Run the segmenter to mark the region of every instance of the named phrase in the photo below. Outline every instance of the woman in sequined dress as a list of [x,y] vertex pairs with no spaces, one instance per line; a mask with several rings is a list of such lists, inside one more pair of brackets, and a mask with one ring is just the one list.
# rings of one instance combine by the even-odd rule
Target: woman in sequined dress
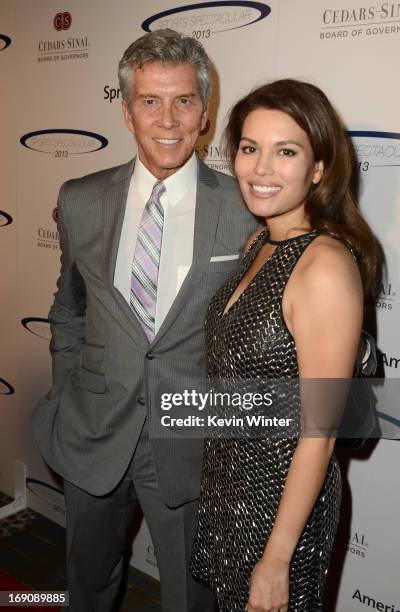
[[[208,355],[208,378],[224,380],[273,379],[344,379],[352,376],[363,316],[363,293],[373,285],[375,266],[374,240],[368,226],[358,213],[350,185],[354,166],[352,152],[343,125],[323,92],[311,84],[285,79],[260,87],[238,102],[232,110],[227,129],[228,149],[245,202],[252,213],[265,219],[265,226],[250,240],[239,268],[215,295],[209,308],[205,326]],[[304,415],[303,398],[294,405],[299,426],[295,437],[210,438],[205,445],[198,523],[191,564],[193,575],[211,586],[216,593],[220,612],[316,612],[323,609],[324,585],[339,514],[341,491],[340,473],[333,451],[335,442],[334,435],[311,437],[300,435],[300,422]],[[274,406],[274,411],[287,410],[288,406]]]

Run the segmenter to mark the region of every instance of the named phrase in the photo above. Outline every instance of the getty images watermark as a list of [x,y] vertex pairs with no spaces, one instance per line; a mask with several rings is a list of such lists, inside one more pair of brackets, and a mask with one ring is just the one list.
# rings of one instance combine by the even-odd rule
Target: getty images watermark
[[[247,414],[241,416],[235,411],[251,411],[255,408],[270,408],[273,404],[273,396],[271,392],[263,393],[255,392],[233,393],[211,390],[204,392],[193,389],[172,393],[162,393],[161,398],[161,411],[169,411],[174,408],[185,407],[189,409],[196,409],[200,412],[214,408],[218,411],[214,414],[198,415],[190,414],[185,417],[178,417],[167,414],[161,416],[161,425],[165,427],[192,428],[224,428],[264,427],[288,427],[292,424],[294,419],[274,416],[268,417],[263,414]],[[232,414],[223,416],[220,415],[221,408],[232,409]]]
[[[198,380],[179,379],[167,382],[160,381],[151,388],[156,391],[148,398],[151,404],[150,435],[157,438],[251,437],[266,438],[330,437],[364,438],[381,436],[378,429],[371,434],[371,417],[364,425],[364,404],[369,406],[365,413],[371,415],[375,408],[373,387],[358,379],[217,379]],[[351,395],[353,402],[347,400]],[[361,404],[361,411],[357,409]]]

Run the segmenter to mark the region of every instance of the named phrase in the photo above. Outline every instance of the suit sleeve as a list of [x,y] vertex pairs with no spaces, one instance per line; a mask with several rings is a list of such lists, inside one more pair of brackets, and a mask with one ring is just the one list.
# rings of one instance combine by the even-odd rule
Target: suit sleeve
[[86,297],[85,286],[76,264],[73,253],[71,229],[68,225],[67,213],[65,204],[67,200],[68,185],[64,184],[61,188],[58,201],[59,217],[58,225],[61,253],[61,271],[57,283],[58,290],[55,294],[54,302],[49,313],[49,318],[52,337],[50,343],[50,351],[52,356],[53,390],[58,391],[63,387],[71,371],[79,360],[82,347],[85,337],[85,325]]

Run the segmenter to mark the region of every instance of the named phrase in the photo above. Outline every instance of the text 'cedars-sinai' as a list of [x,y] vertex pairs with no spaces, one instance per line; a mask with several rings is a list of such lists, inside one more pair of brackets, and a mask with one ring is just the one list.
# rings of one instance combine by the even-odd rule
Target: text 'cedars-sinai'
[[76,37],[74,38],[70,37],[65,39],[52,41],[39,41],[38,46],[38,50],[40,53],[57,51],[68,50],[84,49],[88,49],[90,45],[88,37]]

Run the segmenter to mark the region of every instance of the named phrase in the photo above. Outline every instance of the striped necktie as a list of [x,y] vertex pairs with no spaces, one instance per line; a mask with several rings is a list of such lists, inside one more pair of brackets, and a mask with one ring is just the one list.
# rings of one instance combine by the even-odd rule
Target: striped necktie
[[154,186],[150,197],[144,209],[139,227],[132,268],[131,283],[130,304],[140,323],[149,341],[153,341],[155,334],[155,324],[158,277],[164,219],[164,212],[160,200],[161,195],[165,190],[164,182],[157,182]]

